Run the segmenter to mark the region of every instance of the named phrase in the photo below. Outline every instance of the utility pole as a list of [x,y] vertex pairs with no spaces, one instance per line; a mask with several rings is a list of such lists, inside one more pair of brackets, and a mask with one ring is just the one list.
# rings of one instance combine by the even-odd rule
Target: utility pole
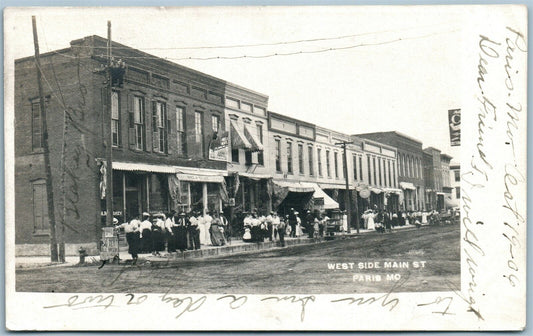
[[41,114],[42,138],[43,144],[46,179],[46,188],[47,196],[48,214],[50,229],[50,240],[51,262],[58,262],[58,250],[56,232],[56,228],[55,211],[53,191],[52,175],[50,163],[48,139],[47,121],[45,103],[41,80],[41,67],[39,55],[39,47],[35,16],[32,16],[32,21],[35,56],[35,61],[37,69],[37,80],[39,95],[39,102]]
[[[343,141],[334,144],[342,146],[343,150],[343,159],[345,182],[345,198],[344,196],[345,204],[345,209],[347,214],[348,228],[348,233],[351,233],[351,209],[349,181],[347,162],[347,145],[354,143],[352,142]],[[355,209],[356,223],[357,233],[359,233],[358,208],[357,210],[357,197],[356,195],[355,204]]]
[[107,104],[107,110],[108,114],[103,116],[105,117],[104,125],[106,125],[104,135],[106,138],[106,191],[106,226],[111,227],[113,224],[113,182],[112,159],[112,81],[112,76],[111,67],[112,63],[111,59],[112,55],[111,28],[111,21],[107,21],[108,32],[107,45],[107,90],[108,88],[107,97],[108,95]]

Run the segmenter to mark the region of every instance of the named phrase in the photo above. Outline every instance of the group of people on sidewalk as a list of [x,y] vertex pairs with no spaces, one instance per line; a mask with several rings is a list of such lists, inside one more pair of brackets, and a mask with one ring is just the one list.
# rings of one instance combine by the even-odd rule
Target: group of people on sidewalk
[[[323,237],[326,231],[327,225],[330,218],[324,214],[318,212],[313,214],[309,209],[305,213],[301,218],[298,211],[291,208],[288,214],[281,216],[275,211],[271,211],[268,215],[258,215],[257,209],[247,213],[243,220],[243,229],[244,227],[243,241],[248,242],[264,242],[267,238],[270,242],[279,240],[281,247],[285,245],[284,237],[288,236],[292,238],[301,237],[306,235],[310,238],[314,238]],[[345,218],[341,229],[347,230],[347,220]]]
[[363,226],[364,229],[373,230],[380,232],[390,232],[393,228],[397,226],[414,225],[418,227],[425,225],[437,223],[439,220],[439,213],[434,210],[428,212],[426,211],[403,211],[393,212],[375,209],[367,209],[361,217]]
[[192,211],[187,214],[184,212],[176,213],[174,211],[168,214],[158,213],[152,215],[146,212],[143,213],[141,218],[135,216],[128,222],[119,225],[118,220],[114,219],[115,228],[119,230],[124,230],[128,246],[128,251],[132,256],[134,263],[138,258],[138,253],[151,253],[154,255],[158,255],[165,250],[169,253],[174,253],[178,251],[195,250],[200,249],[202,245],[222,246],[226,244],[229,238],[230,228],[228,221],[224,216],[222,212],[213,212],[212,214],[206,211],[206,215],[201,215],[200,211]]

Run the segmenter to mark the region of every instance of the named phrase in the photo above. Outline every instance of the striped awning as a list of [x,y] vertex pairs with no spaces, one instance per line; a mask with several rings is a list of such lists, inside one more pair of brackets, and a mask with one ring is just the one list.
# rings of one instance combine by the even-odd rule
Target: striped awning
[[260,140],[257,136],[255,131],[251,129],[250,130],[251,126],[249,124],[245,124],[244,133],[244,134],[246,138],[252,146],[251,150],[254,151],[262,151],[265,149],[264,148]]
[[242,131],[237,124],[236,120],[230,120],[231,126],[231,141],[232,149],[250,149],[253,147],[252,146]]

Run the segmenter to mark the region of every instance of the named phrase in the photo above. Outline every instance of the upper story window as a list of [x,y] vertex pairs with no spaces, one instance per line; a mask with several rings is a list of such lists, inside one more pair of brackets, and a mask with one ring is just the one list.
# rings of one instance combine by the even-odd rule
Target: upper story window
[[[256,124],[257,130],[257,134],[258,138],[262,145],[264,143],[263,134],[263,128],[262,124]],[[261,151],[257,153],[257,158],[259,166],[260,165],[264,165],[264,155],[263,151]]]
[[35,102],[31,104],[32,112],[32,151],[38,151],[43,149],[43,128],[41,114],[41,110],[39,102]]
[[217,115],[212,115],[212,131],[217,133],[219,132],[220,124],[220,117]]
[[318,175],[321,176],[323,175],[322,170],[322,164],[321,149],[319,148],[317,148],[317,159],[318,171]]
[[336,152],[334,152],[334,166],[335,178],[339,178],[338,161],[338,153]]
[[314,166],[313,161],[313,148],[314,147],[310,146],[308,148],[308,157],[309,171],[309,175],[312,176],[314,175],[314,171],[313,166]]
[[134,128],[135,130],[135,149],[141,150],[145,150],[145,125],[144,121],[145,117],[144,100],[143,98],[138,96],[134,96],[133,101]]
[[304,169],[303,146],[302,144],[298,144],[298,154],[299,168],[299,172],[300,174],[304,174]]
[[176,107],[176,119],[177,125],[176,123],[177,135],[177,154],[180,155],[186,155],[186,146],[187,142],[185,117],[185,109],[182,107],[177,106],[179,107]]
[[32,183],[33,195],[33,219],[34,233],[48,233],[49,229],[48,206],[46,189],[46,185],[44,180],[40,180]]
[[371,164],[371,160],[370,155],[367,154],[367,170],[369,182],[370,186],[372,183],[372,175]]
[[331,177],[330,156],[330,151],[328,150],[326,150],[326,164],[327,176],[330,177]]
[[278,139],[276,139],[275,142],[275,158],[276,172],[281,172],[281,141]]
[[195,141],[199,146],[199,147],[202,152],[202,157],[203,155],[204,142],[203,129],[203,116],[202,112],[196,111],[195,112]]
[[293,165],[292,148],[292,144],[291,142],[287,142],[287,148],[286,146],[287,154],[287,172],[290,174],[294,173],[293,172]]
[[166,122],[167,118],[166,105],[165,103],[156,101],[157,102],[153,102],[153,121],[154,143],[154,149],[159,152],[163,153],[167,153],[167,133]]
[[112,142],[112,146],[117,147],[121,145],[121,134],[120,129],[121,131],[120,122],[120,107],[119,92],[113,91],[111,94],[111,122]]
[[363,169],[362,160],[362,156],[360,156],[358,157],[359,165],[359,176],[360,180],[363,180]]
[[454,170],[454,178],[455,182],[460,182],[460,171],[458,170]]
[[355,155],[353,155],[353,178],[354,180],[358,180],[358,176],[357,174],[358,170],[357,169],[357,156]]

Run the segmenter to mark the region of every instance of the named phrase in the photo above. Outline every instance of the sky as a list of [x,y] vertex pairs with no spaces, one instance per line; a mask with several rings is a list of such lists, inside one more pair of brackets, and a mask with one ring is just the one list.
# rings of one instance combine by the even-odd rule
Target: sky
[[28,8],[6,12],[5,26],[6,37],[17,36],[5,41],[14,58],[34,55],[31,16],[36,15],[41,53],[67,47],[70,41],[91,35],[107,36],[107,20],[112,21],[112,40],[245,87],[269,96],[269,110],[348,134],[395,130],[420,140],[424,147],[433,146],[457,158],[459,147],[449,147],[448,109],[461,108],[461,33],[463,25],[460,10],[451,6],[343,7],[257,7],[91,8]]

